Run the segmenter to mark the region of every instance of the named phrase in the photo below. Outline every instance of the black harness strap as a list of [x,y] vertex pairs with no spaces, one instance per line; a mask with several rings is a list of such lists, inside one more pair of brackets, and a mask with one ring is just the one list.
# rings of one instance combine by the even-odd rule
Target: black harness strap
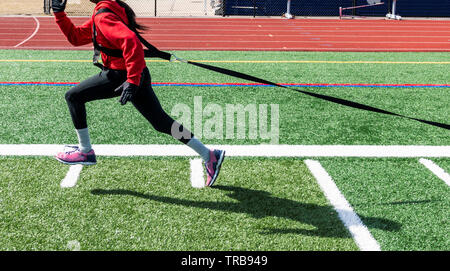
[[[155,57],[163,59],[170,61],[172,55],[169,53],[161,51],[155,47],[147,41],[134,29],[129,26],[116,14],[110,9],[106,8],[101,8],[103,9],[99,9],[95,16],[102,13],[112,13],[116,15],[130,30],[134,32],[143,45],[149,49],[144,49],[144,57]],[[105,53],[106,55],[116,57],[123,58],[123,51],[119,49],[112,49],[104,47],[96,41],[97,34],[97,30],[95,24],[95,20],[93,20],[93,41],[94,49],[93,64],[99,68],[104,69],[103,65],[99,63],[100,53],[101,52]]]
[[[136,33],[136,34],[139,39],[148,49],[144,50],[145,57],[156,57],[170,61],[172,56],[174,56],[176,60],[199,67],[205,69],[227,75],[246,80],[291,90],[316,98],[338,104],[362,110],[399,117],[417,121],[426,124],[450,130],[450,125],[448,124],[425,120],[407,116],[388,111],[367,105],[343,99],[325,95],[288,87],[246,74],[223,68],[201,63],[189,61],[179,58],[172,54],[161,51],[148,42],[134,29],[132,29],[122,21],[131,30]],[[103,47],[96,42],[96,34],[95,23],[93,23],[94,62],[95,66],[103,67],[98,61],[100,51],[110,56],[123,57],[121,50],[111,49]],[[102,8],[95,14],[97,15],[104,12],[114,13],[113,11],[107,8]]]
[[417,121],[430,125],[450,130],[450,125],[448,124],[430,121],[407,116],[388,111],[367,105],[343,99],[325,95],[288,87],[275,83],[256,77],[250,75],[227,69],[206,64],[183,60],[179,60],[186,63],[202,68],[223,74],[246,80],[264,84],[278,87],[291,90],[316,98],[327,101],[346,106],[362,110],[395,116]]

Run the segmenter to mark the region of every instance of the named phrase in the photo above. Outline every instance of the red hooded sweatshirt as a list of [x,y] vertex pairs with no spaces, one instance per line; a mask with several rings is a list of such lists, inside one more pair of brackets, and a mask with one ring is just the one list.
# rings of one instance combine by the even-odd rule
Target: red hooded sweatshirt
[[[97,31],[97,42],[104,47],[111,49],[119,49],[123,51],[123,58],[108,56],[102,52],[101,55],[104,66],[110,69],[123,70],[127,70],[127,82],[139,85],[142,72],[146,65],[143,47],[140,41],[134,32],[129,29],[123,22],[128,24],[128,20],[124,8],[114,1],[109,0],[105,0],[98,3],[95,8],[93,15],[90,19],[80,26],[75,26],[67,16],[65,12],[59,12],[55,13],[56,23],[72,45],[79,46],[92,43],[92,23],[94,19]],[[110,8],[115,14],[107,12],[94,16],[100,8]]]

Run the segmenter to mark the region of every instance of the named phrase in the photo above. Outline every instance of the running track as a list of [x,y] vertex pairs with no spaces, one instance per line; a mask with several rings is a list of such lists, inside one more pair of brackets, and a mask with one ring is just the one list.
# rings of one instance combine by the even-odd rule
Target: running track
[[[141,18],[140,22],[150,27],[150,31],[144,37],[161,50],[257,50],[290,51],[383,51],[403,52],[408,51],[450,52],[450,21],[442,20],[406,20],[402,21],[378,20],[299,19],[291,20],[282,19],[252,18]],[[41,49],[45,50],[66,49],[82,49],[91,50],[92,46],[73,47],[66,40],[55,23],[53,17],[0,17],[0,49]],[[73,17],[72,21],[78,25],[88,18]]]

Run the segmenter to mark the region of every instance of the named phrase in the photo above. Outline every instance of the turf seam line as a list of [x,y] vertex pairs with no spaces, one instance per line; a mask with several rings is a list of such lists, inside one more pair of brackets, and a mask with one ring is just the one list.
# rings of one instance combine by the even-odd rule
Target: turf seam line
[[79,164],[77,165],[71,165],[65,177],[61,182],[60,186],[62,187],[60,188],[70,188],[75,186],[76,185],[83,167],[83,165]]
[[191,186],[195,188],[203,188],[205,185],[202,164],[202,160],[198,158],[196,158],[190,160],[190,176]]
[[338,214],[339,217],[351,234],[361,251],[382,251],[377,241],[372,236],[367,228],[362,222],[349,203],[342,194],[331,177],[317,160],[305,160],[304,162],[312,174],[316,179],[325,196],[332,205]]
[[20,46],[25,43],[31,39],[36,35],[39,30],[40,26],[40,23],[38,19],[35,16],[31,17],[35,20],[36,24],[36,26],[34,32],[27,38],[18,44],[13,47],[16,48]]
[[[227,156],[246,157],[354,157],[395,158],[447,157],[450,157],[450,146],[431,146],[409,145],[208,145],[212,148],[227,150]],[[198,154],[188,147],[180,144],[167,144],[131,145],[127,144],[121,145],[100,144],[93,146],[98,156],[117,156],[121,157],[138,156],[157,156],[180,157],[198,157]],[[53,156],[60,151],[62,144],[0,144],[0,155],[5,156]]]
[[447,185],[448,186],[450,186],[450,176],[447,172],[432,161],[427,159],[422,158],[418,161],[422,164],[427,168],[434,174],[439,178],[444,181]]

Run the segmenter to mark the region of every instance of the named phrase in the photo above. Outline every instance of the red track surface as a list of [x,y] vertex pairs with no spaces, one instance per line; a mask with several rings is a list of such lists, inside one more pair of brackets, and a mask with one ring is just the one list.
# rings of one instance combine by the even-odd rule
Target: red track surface
[[[233,18],[141,18],[140,22],[150,27],[150,31],[144,37],[161,50],[268,50],[291,51],[413,51],[450,52],[450,21],[416,20],[393,21],[383,20],[348,20],[326,19],[298,19],[292,20],[259,18],[255,19]],[[0,49],[84,49],[91,50],[93,45],[74,47],[69,44],[55,23],[53,17],[0,17]],[[72,21],[77,25],[83,23],[87,18],[72,17]]]

